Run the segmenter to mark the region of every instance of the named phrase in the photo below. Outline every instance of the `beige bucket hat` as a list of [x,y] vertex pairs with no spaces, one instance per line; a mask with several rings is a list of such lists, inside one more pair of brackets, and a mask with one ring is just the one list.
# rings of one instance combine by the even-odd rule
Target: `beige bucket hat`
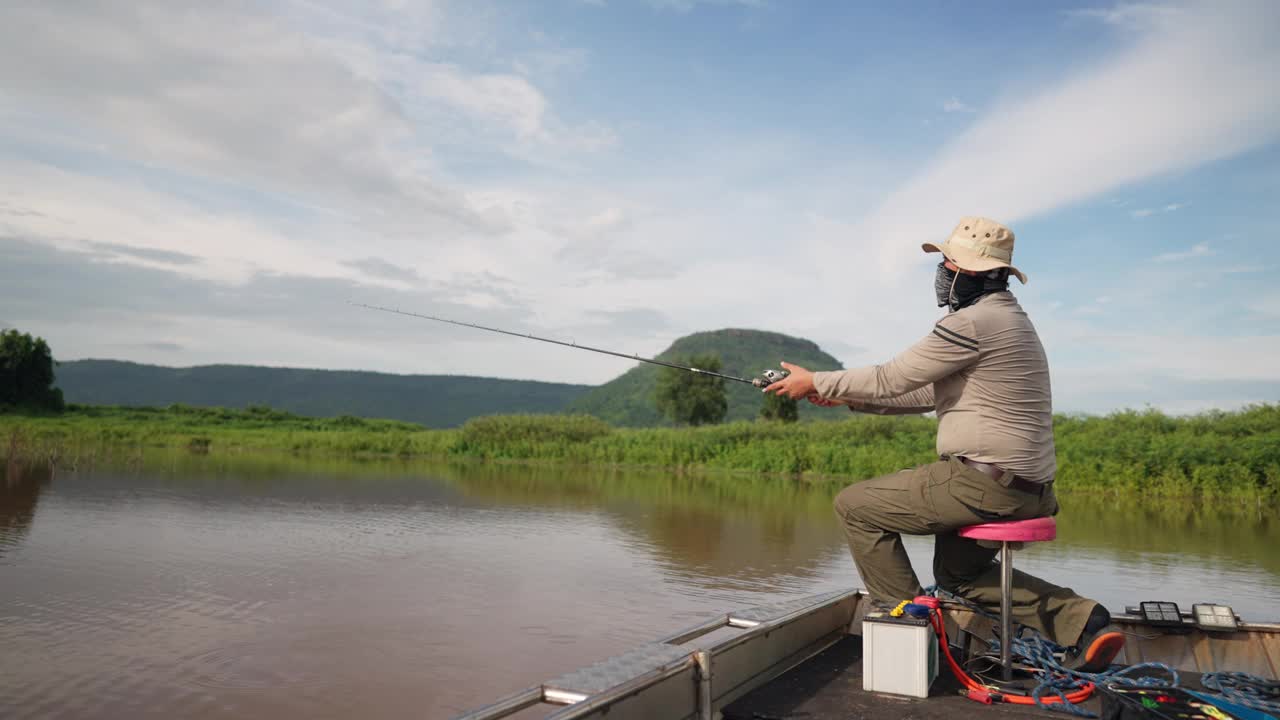
[[1014,234],[1010,229],[991,219],[973,216],[962,218],[946,241],[940,244],[924,243],[921,248],[926,252],[940,252],[961,269],[979,272],[1005,267],[1024,284],[1028,282],[1026,276],[1011,264],[1015,238]]

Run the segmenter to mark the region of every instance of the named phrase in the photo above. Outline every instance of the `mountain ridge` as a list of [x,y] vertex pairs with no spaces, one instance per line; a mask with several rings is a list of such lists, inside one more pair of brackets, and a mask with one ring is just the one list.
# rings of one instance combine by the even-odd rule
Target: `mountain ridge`
[[[398,374],[361,370],[340,370],[223,363],[177,367],[95,358],[59,362],[55,375],[67,402],[90,405],[162,406],[174,404],[235,407],[266,405],[298,414],[322,417],[345,415],[403,420],[434,428],[455,427],[475,416],[503,413],[589,413],[618,426],[668,425],[654,407],[653,396],[659,367],[644,362],[637,365],[601,386],[461,375]],[[841,364],[812,341],[770,331],[730,328],[683,335],[655,358],[668,361],[695,354],[713,352],[721,356],[723,373],[752,378],[784,359],[816,370],[839,369]],[[729,396],[728,420],[749,419],[758,415],[761,400],[759,390],[745,384],[727,381]],[[802,417],[832,417],[831,412],[801,404]]]
[[322,417],[345,415],[402,420],[434,428],[454,427],[477,415],[504,413],[556,413],[592,386],[458,375],[406,375],[358,370],[338,370],[223,364],[170,367],[115,360],[88,359],[59,362],[56,382],[69,403],[105,405],[162,406],[178,403],[199,406],[244,407],[261,404],[303,415]]
[[[682,337],[654,358],[670,362],[696,354],[715,353],[721,357],[722,373],[750,379],[756,377],[766,369],[779,367],[779,362],[785,360],[814,371],[843,369],[841,363],[812,341],[775,332],[740,328],[698,332]],[[595,415],[613,424],[623,426],[645,426],[670,424],[658,414],[653,398],[660,367],[644,364],[629,370],[613,380],[591,390],[580,397],[570,406],[570,410]],[[726,421],[751,419],[757,416],[762,402],[760,390],[744,383],[726,381],[729,403]],[[836,415],[827,410],[801,402],[801,419],[830,419]]]

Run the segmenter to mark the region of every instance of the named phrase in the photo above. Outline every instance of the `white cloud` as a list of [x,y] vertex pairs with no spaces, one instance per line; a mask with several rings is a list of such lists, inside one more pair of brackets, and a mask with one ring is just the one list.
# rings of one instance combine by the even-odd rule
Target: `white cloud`
[[1067,10],[1066,15],[1073,18],[1098,21],[1115,26],[1135,26],[1139,27],[1150,26],[1159,22],[1175,20],[1180,10],[1177,6],[1166,4],[1142,3],[1130,3],[1124,2],[1109,8],[1086,8]]
[[[337,263],[324,257],[321,239],[310,232],[302,242],[282,227],[273,228],[251,215],[215,213],[165,193],[154,192],[122,180],[99,178],[32,163],[0,162],[0,195],[12,205],[28,210],[21,216],[0,217],[0,235],[42,241],[63,249],[100,250],[102,244],[114,244],[144,253],[179,253],[193,258],[179,268],[182,274],[232,284],[242,282],[258,269],[290,269],[294,272],[328,276],[350,274]],[[166,270],[174,264],[150,260],[136,254],[129,262]]]
[[1254,300],[1248,303],[1248,308],[1254,312],[1271,318],[1280,319],[1280,293],[1270,293]]
[[[455,25],[437,3],[364,2],[359,0],[289,0],[285,5],[181,3],[141,5],[100,0],[71,7],[23,0],[6,8],[0,38],[0,135],[77,158],[94,171],[72,171],[0,153],[0,232],[69,249],[90,249],[152,268],[172,267],[161,259],[191,256],[182,273],[232,286],[265,271],[364,280],[402,288],[406,278],[371,271],[370,256],[431,281],[481,266],[494,275],[535,276],[533,287],[551,284],[550,259],[557,245],[527,212],[527,193],[463,186],[435,157],[438,148],[530,158],[537,151],[562,159],[613,143],[612,131],[594,122],[571,127],[560,118],[531,78],[512,73],[473,70],[438,59],[440,47],[483,47],[487,41],[464,21]],[[542,36],[538,52],[554,53],[554,43]]]
[[649,5],[660,10],[674,10],[680,12],[688,12],[699,6],[736,6],[758,8],[766,6],[766,0],[647,0]]
[[[192,3],[143,4],[95,2],[68,7],[53,3],[19,2],[6,8],[7,22],[0,24],[0,80],[6,94],[65,123],[70,136],[95,136],[105,152],[186,174],[263,187],[318,204],[356,206],[369,216],[398,215],[417,223],[494,230],[493,218],[484,217],[422,170],[414,128],[397,101],[318,40],[251,5]],[[45,122],[45,117],[9,119],[16,134]]]
[[59,144],[89,136],[103,152],[187,174],[274,190],[306,203],[344,209],[391,233],[425,230],[499,232],[507,229],[503,218],[475,207],[449,182],[434,156],[438,147],[468,144],[529,158],[529,146],[546,146],[558,154],[597,150],[616,141],[611,129],[595,124],[569,126],[554,113],[546,97],[529,78],[516,73],[476,72],[431,58],[433,43],[457,42],[439,28],[444,19],[436,3],[358,3],[341,0],[294,0],[277,13],[259,4],[175,2],[142,5],[99,0],[70,7],[31,0],[17,0],[0,25],[0,99],[11,98],[27,113],[0,113],[0,129],[16,134],[49,134],[48,126],[66,126]]
[[1185,207],[1185,204],[1177,203],[1172,203],[1159,208],[1142,208],[1130,212],[1130,216],[1135,219],[1142,219],[1157,214],[1173,212],[1177,211]]
[[1173,262],[1191,259],[1211,256],[1215,254],[1210,248],[1207,242],[1194,244],[1189,250],[1164,253],[1158,255],[1153,259],[1157,262]]
[[1196,413],[1216,409],[1233,409],[1264,402],[1274,403],[1280,395],[1280,382],[1273,380],[1245,380],[1190,378],[1166,375],[1157,369],[1110,365],[1077,369],[1054,370],[1053,391],[1056,411],[1069,413],[1080,412],[1103,413],[1125,408],[1139,409],[1153,406],[1168,414]]
[[565,248],[579,246],[580,250],[586,247],[598,247],[612,244],[618,234],[633,224],[633,219],[627,211],[617,206],[611,206],[583,216],[575,215],[559,223],[551,223],[549,230],[572,240]]
[[1076,315],[1100,315],[1104,313],[1107,307],[1112,301],[1112,297],[1103,295],[1096,298],[1093,301],[1084,303],[1075,308]]
[[1121,336],[1096,336],[1090,339],[1098,349],[1097,356],[1118,359],[1136,375],[1157,374],[1195,381],[1280,381],[1280,366],[1274,360],[1280,356],[1280,336],[1264,335],[1225,337],[1194,335],[1125,335]]
[[469,116],[508,125],[523,140],[545,136],[545,117],[547,113],[547,102],[544,96],[523,77],[507,74],[468,74],[451,64],[433,63],[413,66],[418,78],[417,93],[424,98],[440,100],[462,111]]
[[1280,136],[1280,87],[1273,70],[1280,65],[1280,48],[1271,30],[1280,24],[1280,3],[1236,2],[1188,6],[1162,15],[1153,27],[1138,34],[1131,48],[1032,96],[996,103],[917,175],[894,192],[861,226],[860,235],[874,238],[881,270],[899,270],[920,260],[919,243],[945,233],[959,216],[976,213],[1014,222],[1159,174],[1192,167],[1264,144]]
[[532,77],[556,78],[563,74],[578,72],[584,70],[588,63],[588,52],[582,48],[564,47],[558,46],[542,33],[533,34],[547,44],[546,48],[529,52],[512,62],[512,68],[522,75]]
[[944,112],[949,113],[959,112],[968,113],[975,112],[975,109],[955,97],[951,97],[943,103],[942,108]]

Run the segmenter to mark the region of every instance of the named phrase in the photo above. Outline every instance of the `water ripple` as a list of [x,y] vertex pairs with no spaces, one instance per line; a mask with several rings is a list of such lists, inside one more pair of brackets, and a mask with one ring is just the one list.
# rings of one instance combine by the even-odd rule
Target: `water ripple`
[[[282,478],[95,473],[63,476],[21,504],[21,515],[0,527],[0,718],[334,718],[448,714],[598,660],[728,610],[859,584],[825,497],[813,502],[802,493],[742,498],[663,478],[595,485],[570,476],[562,481],[545,469],[442,470],[436,475],[411,470],[337,478],[307,470]],[[1253,537],[1230,527],[1196,553],[1106,545],[1106,532],[1035,547],[1019,555],[1017,565],[1117,606],[1158,594],[1182,602],[1225,599],[1247,617],[1266,615],[1280,587],[1280,574],[1264,565],[1272,531],[1260,526]],[[906,546],[916,568],[927,571],[933,546],[928,538],[909,538]]]

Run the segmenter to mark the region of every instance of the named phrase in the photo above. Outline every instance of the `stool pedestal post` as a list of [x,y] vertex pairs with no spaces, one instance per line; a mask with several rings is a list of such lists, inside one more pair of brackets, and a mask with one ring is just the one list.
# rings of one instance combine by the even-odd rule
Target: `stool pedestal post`
[[1013,551],[1009,542],[1003,541],[1001,547],[1001,638],[1000,647],[1002,671],[1002,676],[1005,681],[1010,681],[1012,677],[1011,658],[1012,630],[1012,590],[1013,568]]

